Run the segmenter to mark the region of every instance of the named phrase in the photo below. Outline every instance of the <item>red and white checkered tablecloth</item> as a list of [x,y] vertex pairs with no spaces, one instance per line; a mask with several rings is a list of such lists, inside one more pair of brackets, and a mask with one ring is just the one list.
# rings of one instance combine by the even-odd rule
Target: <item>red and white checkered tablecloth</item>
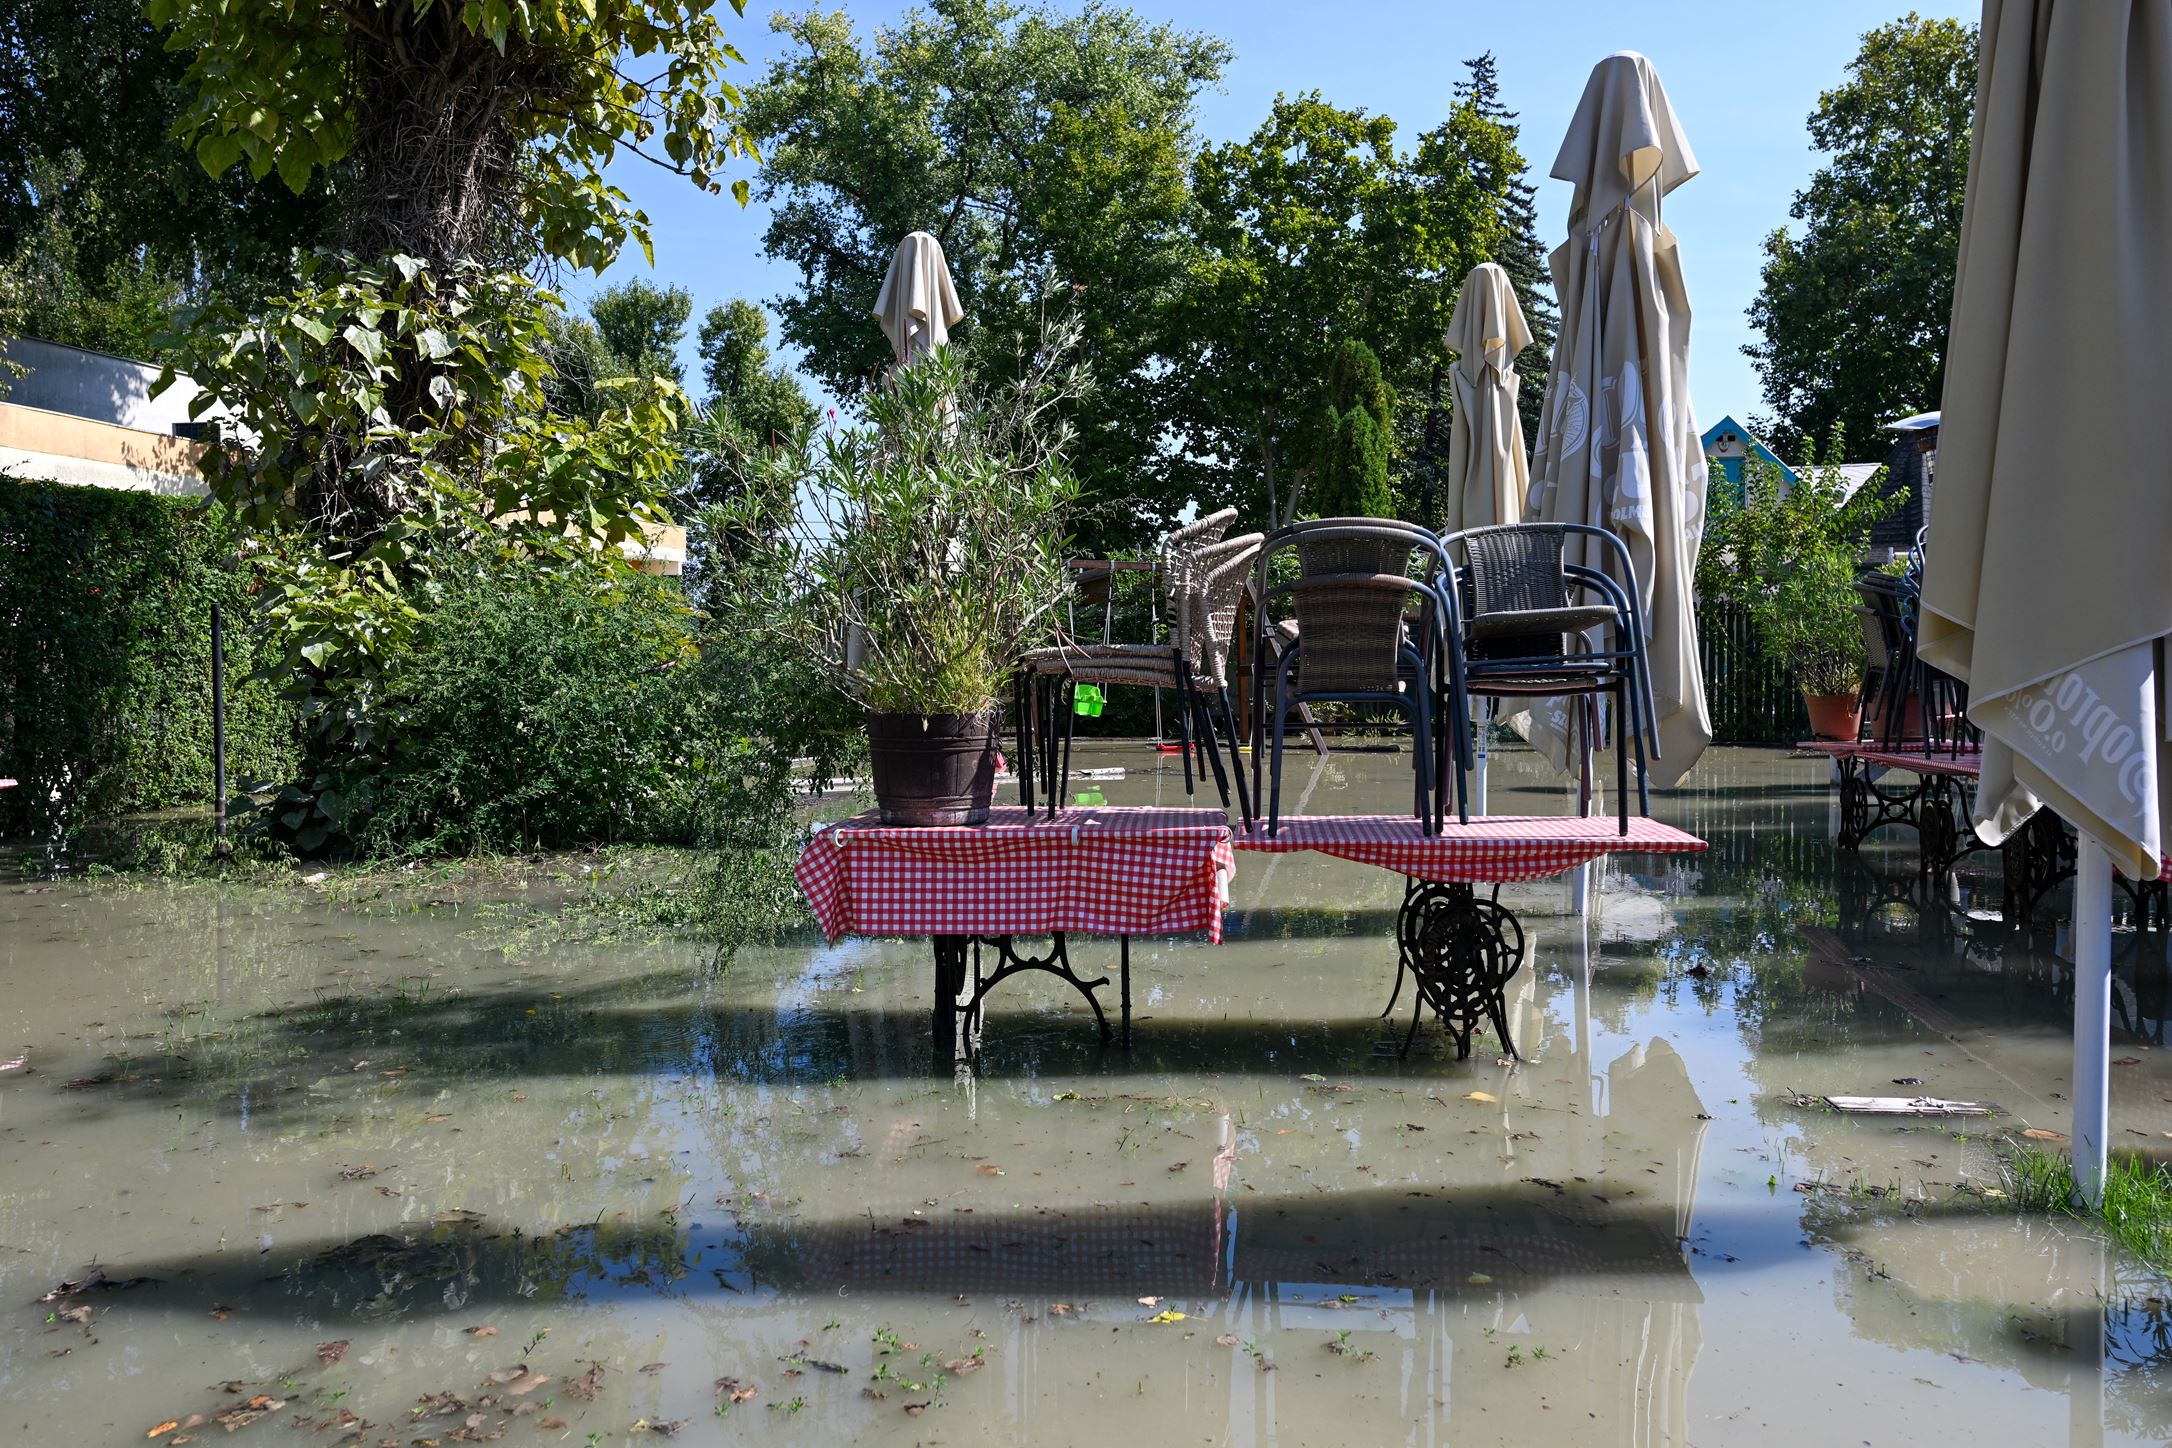
[[1414,878],[1439,882],[1512,883],[1556,874],[1611,853],[1688,853],[1706,850],[1706,842],[1673,827],[1642,817],[1631,817],[1628,835],[1622,835],[1617,816],[1480,816],[1463,825],[1451,818],[1440,835],[1432,833],[1410,816],[1284,816],[1278,833],[1270,836],[1264,821],[1235,836],[1236,849],[1271,853],[1314,851],[1387,869]]
[[1218,944],[1234,865],[1230,829],[1223,811],[1210,809],[1080,808],[1060,810],[1054,819],[1016,807],[999,807],[982,827],[886,828],[871,813],[822,829],[812,837],[796,868],[796,878],[822,930],[832,940],[851,933],[876,935],[1043,934],[1064,931],[1099,935],[1201,933]]

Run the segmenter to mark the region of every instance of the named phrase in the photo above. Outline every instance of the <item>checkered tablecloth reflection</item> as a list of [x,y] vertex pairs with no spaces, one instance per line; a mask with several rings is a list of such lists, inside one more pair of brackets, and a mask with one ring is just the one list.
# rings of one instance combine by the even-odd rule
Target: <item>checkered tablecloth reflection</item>
[[832,941],[845,935],[1037,935],[1061,931],[1103,935],[1200,933],[1219,943],[1234,861],[1230,828],[1222,811],[1209,809],[1081,808],[1060,810],[1053,820],[1017,807],[1002,807],[982,827],[886,828],[870,813],[821,830],[812,837],[796,868],[796,878],[821,928]]
[[1282,818],[1278,834],[1270,835],[1264,821],[1235,836],[1235,849],[1271,853],[1313,851],[1380,867],[1408,877],[1438,882],[1511,883],[1553,875],[1612,853],[1688,853],[1706,850],[1706,842],[1675,828],[1644,817],[1632,817],[1625,837],[1616,815],[1592,817],[1484,816],[1463,824],[1451,819],[1440,834],[1432,833],[1410,816],[1303,816]]

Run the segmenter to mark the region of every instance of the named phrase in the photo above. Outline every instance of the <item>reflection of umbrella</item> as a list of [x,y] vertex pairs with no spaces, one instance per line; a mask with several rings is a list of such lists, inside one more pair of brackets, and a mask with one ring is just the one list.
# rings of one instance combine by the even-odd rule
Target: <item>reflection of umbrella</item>
[[1608,1067],[1608,1118],[1624,1131],[1649,1133],[1663,1151],[1671,1149],[1674,1160],[1673,1200],[1677,1237],[1687,1238],[1692,1220],[1701,1150],[1706,1128],[1704,1107],[1680,1055],[1667,1040],[1656,1037],[1646,1045],[1632,1048]]
[[[1651,778],[1660,785],[1679,783],[1710,740],[1690,588],[1704,524],[1706,466],[1687,387],[1690,314],[1675,237],[1661,222],[1661,198],[1699,171],[1656,73],[1643,56],[1622,51],[1595,66],[1551,174],[1575,184],[1567,240],[1550,259],[1562,318],[1532,463],[1529,519],[1607,527],[1627,544],[1642,607],[1662,756],[1652,762]],[[1530,737],[1559,766],[1568,762],[1566,701],[1550,700],[1533,709]],[[1604,567],[1606,558],[1570,539],[1570,561]]]
[[2134,878],[2156,878],[2165,840],[2163,639],[2172,632],[2172,583],[2165,568],[2172,504],[2159,461],[2162,383],[2172,366],[2172,62],[2172,8],[2157,0],[1985,0],[1974,129],[1942,411],[1940,475],[1924,587],[1922,657],[1970,682],[1970,716],[1986,734],[1977,810],[1983,834],[2008,835],[2042,800],[2084,832],[2076,890],[2075,1164],[2087,1194],[2102,1174],[2108,1016],[2110,864]]
[[1449,447],[1446,532],[1514,522],[1522,518],[1528,485],[1528,469],[1517,403],[1519,380],[1513,363],[1532,338],[1507,272],[1495,262],[1477,265],[1466,277],[1448,328],[1447,344],[1460,355],[1453,371],[1454,400]]
[[902,366],[948,342],[949,331],[965,318],[939,240],[925,230],[908,233],[894,253],[873,311]]

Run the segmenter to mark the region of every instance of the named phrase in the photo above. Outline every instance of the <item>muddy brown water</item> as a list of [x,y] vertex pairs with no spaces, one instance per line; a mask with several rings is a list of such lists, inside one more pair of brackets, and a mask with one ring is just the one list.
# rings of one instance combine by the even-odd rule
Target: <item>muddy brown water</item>
[[[1212,1444],[2076,1444],[2162,1442],[2172,1435],[2172,1337],[2162,1277],[2079,1226],[2012,1211],[1994,1137],[2066,1125],[2069,1010],[2058,938],[2004,938],[1966,882],[1943,910],[1904,899],[1914,854],[1905,836],[1836,863],[1825,763],[1769,752],[1717,751],[1655,812],[1714,841],[1707,857],[1610,864],[1587,933],[1561,879],[1506,889],[1531,938],[1510,1016],[1526,1061],[1506,1066],[1489,1041],[1460,1063],[1432,1028],[1399,1060],[1405,1018],[1379,1019],[1393,978],[1394,876],[1316,857],[1241,857],[1227,942],[1137,942],[1135,1047],[1104,1050],[1066,987],[1028,975],[991,998],[985,1061],[969,1080],[931,1068],[924,943],[804,941],[750,952],[719,974],[699,940],[575,940],[475,908],[391,898],[331,904],[317,888],[78,881],[0,886],[0,1064],[0,1191],[0,1443],[305,1442]],[[2172,1132],[2163,958],[2123,944],[2113,1138],[2154,1148]],[[1313,813],[1398,809],[1407,760],[1295,754],[1287,791]],[[1844,1118],[1789,1097],[1920,1091],[2000,1104],[1993,1123]],[[1110,803],[1179,802],[1181,783],[1143,749],[1104,749],[1079,760],[1129,771],[1097,789]],[[1493,760],[1496,810],[1560,811],[1567,797],[1526,753]]]

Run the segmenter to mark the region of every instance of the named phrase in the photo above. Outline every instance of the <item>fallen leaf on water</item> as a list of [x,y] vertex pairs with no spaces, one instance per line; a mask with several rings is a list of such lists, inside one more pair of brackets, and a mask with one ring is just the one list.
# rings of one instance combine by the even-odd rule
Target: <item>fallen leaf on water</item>
[[473,1224],[485,1220],[485,1214],[469,1209],[462,1208],[449,1210],[438,1213],[434,1220],[439,1225]]
[[469,1327],[464,1330],[467,1334],[477,1338],[486,1338],[498,1335],[499,1329],[494,1326],[483,1326],[479,1325]]
[[[366,1164],[341,1169],[337,1175],[341,1181],[352,1181],[366,1179],[378,1175],[381,1169],[374,1164]],[[387,1167],[382,1170],[390,1170],[395,1168]]]
[[637,1370],[642,1373],[652,1375],[662,1372],[668,1364],[659,1361],[644,1364]]
[[399,1199],[403,1194],[401,1189],[381,1184],[374,1188],[379,1194],[390,1199]]
[[600,1396],[601,1386],[606,1371],[604,1365],[592,1360],[589,1369],[578,1378],[568,1380],[564,1386],[568,1395],[580,1401],[594,1402]]
[[983,1163],[976,1168],[977,1174],[985,1176],[999,1176],[1003,1174],[1000,1168],[991,1163]]
[[664,1437],[674,1437],[687,1425],[688,1419],[677,1420],[659,1420],[649,1425],[649,1430]]
[[47,1351],[48,1358],[59,1358],[72,1354],[73,1347],[61,1347],[63,1348],[51,1349]]
[[1147,1319],[1148,1323],[1159,1324],[1168,1324],[1186,1320],[1188,1315],[1182,1312],[1173,1310],[1165,1310]]
[[1483,1103],[1497,1103],[1498,1099],[1494,1094],[1475,1090],[1464,1094],[1463,1099]]
[[[1055,1094],[1052,1099],[1057,1102],[1074,1101],[1079,1099],[1078,1093],[1074,1091],[1064,1091]],[[0,1069],[10,1069],[5,1066],[0,1066]],[[15,1064],[20,1064],[19,1057]]]
[[285,1407],[285,1401],[259,1394],[238,1405],[219,1411],[213,1415],[213,1420],[227,1428],[229,1432],[252,1423]]
[[321,1364],[328,1365],[335,1363],[344,1356],[350,1345],[350,1340],[336,1340],[318,1344],[316,1351]]
[[168,1420],[155,1426],[146,1433],[146,1438],[156,1438],[178,1430],[181,1425],[179,1420]]
[[378,1073],[381,1077],[397,1077],[409,1074],[411,1068],[402,1067],[382,1070]]
[[1327,1078],[1324,1075],[1316,1073],[1307,1073],[1298,1078],[1306,1082],[1315,1083],[1320,1083],[1325,1082]]
[[734,1405],[748,1401],[756,1397],[758,1391],[755,1387],[743,1384],[740,1380],[728,1376],[715,1379],[714,1390],[720,1396],[727,1397],[729,1403]]
[[2068,1139],[2065,1134],[2045,1129],[2032,1127],[2023,1130],[2021,1136],[2032,1140],[2062,1142]]
[[424,1116],[425,1123],[439,1123],[451,1119],[451,1113],[429,1113]]
[[542,1430],[553,1431],[563,1430],[569,1426],[567,1420],[554,1416],[538,1419],[537,1427]]
[[1070,1316],[1077,1310],[1073,1304],[1066,1302],[1050,1303],[1049,1311],[1052,1316]]
[[974,1372],[986,1366],[986,1359],[969,1357],[949,1361],[946,1365],[950,1372],[960,1376]]
[[1216,1345],[1223,1347],[1236,1347],[1239,1343],[1239,1339],[1236,1335],[1224,1333],[1216,1338]]
[[71,1323],[80,1324],[87,1323],[92,1314],[92,1309],[88,1306],[79,1306],[62,1311],[58,1315],[60,1320]]
[[1140,1306],[1154,1307],[1158,1306],[1161,1300],[1160,1296],[1143,1296],[1136,1299]]
[[1476,1285],[1490,1285],[1494,1279],[1488,1274],[1477,1272],[1471,1272],[1466,1279],[1469,1284]]
[[924,1413],[930,1405],[927,1401],[918,1403],[909,1403],[902,1405],[905,1413],[912,1416],[918,1416]]

